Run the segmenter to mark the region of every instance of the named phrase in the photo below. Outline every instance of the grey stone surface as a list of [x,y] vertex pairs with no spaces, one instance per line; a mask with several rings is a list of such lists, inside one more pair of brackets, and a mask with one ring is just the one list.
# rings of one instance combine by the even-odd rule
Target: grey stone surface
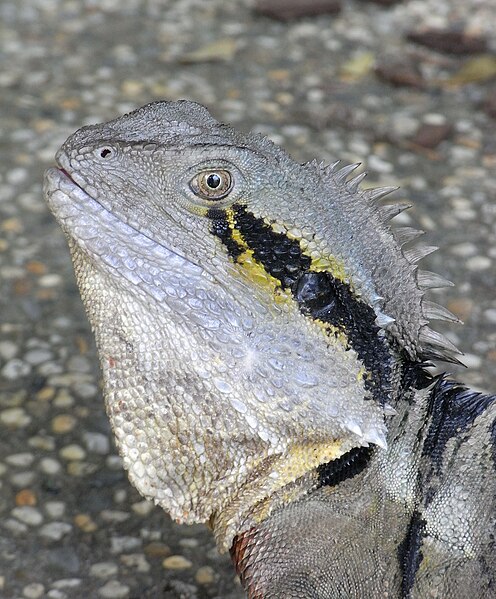
[[[65,240],[43,203],[41,177],[61,142],[80,125],[105,120],[152,100],[188,98],[206,104],[215,116],[245,130],[254,128],[286,146],[297,159],[362,161],[369,174],[366,184],[401,185],[395,198],[412,200],[415,209],[398,217],[402,224],[418,225],[427,231],[426,242],[443,248],[426,259],[423,266],[454,281],[457,287],[433,294],[466,322],[464,328],[439,326],[467,355],[468,370],[449,367],[458,378],[479,389],[496,390],[496,122],[485,107],[496,94],[496,82],[479,70],[471,82],[459,79],[474,57],[442,54],[406,41],[406,32],[426,27],[457,28],[487,38],[489,53],[496,52],[496,13],[493,0],[446,0],[406,1],[387,7],[351,0],[344,2],[342,13],[281,23],[253,14],[251,0],[147,0],[35,0],[28,2],[4,0],[0,4],[0,132],[0,502],[0,597],[55,597],[203,598],[242,597],[227,556],[218,556],[206,527],[178,527],[165,514],[141,501],[121,470],[104,412],[94,345],[75,285]],[[418,146],[421,132],[445,135],[432,147]],[[168,567],[180,555],[191,567],[179,569]],[[408,85],[392,83],[398,75],[410,77]],[[388,76],[376,76],[376,65]]]

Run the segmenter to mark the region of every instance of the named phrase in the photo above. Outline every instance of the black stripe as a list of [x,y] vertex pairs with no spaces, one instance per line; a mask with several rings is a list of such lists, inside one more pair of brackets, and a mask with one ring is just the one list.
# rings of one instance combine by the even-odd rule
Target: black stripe
[[290,288],[296,281],[301,273],[309,269],[311,264],[311,258],[303,254],[298,240],[289,239],[285,234],[274,232],[271,227],[263,219],[259,218],[248,212],[244,206],[233,206],[237,228],[248,246],[252,249],[255,259],[262,264],[266,271],[281,282],[282,288]]
[[496,471],[496,420],[495,420],[492,425],[491,430],[492,454],[493,462],[493,466]]
[[383,332],[375,323],[376,316],[373,308],[356,298],[347,284],[335,278],[329,272],[307,272],[302,274],[293,290],[293,294],[299,305],[301,311],[308,314],[313,318],[330,324],[345,331],[350,345],[357,353],[360,359],[371,376],[365,379],[365,387],[370,390],[374,398],[382,404],[392,400],[391,396],[392,390],[391,384],[393,359]]
[[402,582],[401,586],[402,594],[402,599],[410,599],[417,571],[423,558],[423,555],[421,550],[423,539],[425,535],[425,520],[423,520],[420,513],[415,510],[412,515],[405,538],[398,547],[398,558],[402,575]]
[[350,479],[362,472],[367,466],[372,456],[373,451],[373,447],[355,447],[340,457],[325,464],[320,465],[317,469],[318,477],[319,475],[318,487],[327,486],[333,486],[337,485],[345,480]]
[[215,210],[210,212],[206,215],[212,219],[211,230],[212,234],[219,238],[225,246],[229,255],[236,261],[239,256],[245,251],[232,237],[232,231],[230,227],[224,211]]
[[440,378],[433,388],[429,399],[430,403],[429,408],[430,423],[423,448],[423,455],[429,456],[437,473],[441,471],[444,451],[449,440],[464,433],[478,416],[488,409],[491,404],[496,401],[496,396],[491,396],[471,391],[454,382]]

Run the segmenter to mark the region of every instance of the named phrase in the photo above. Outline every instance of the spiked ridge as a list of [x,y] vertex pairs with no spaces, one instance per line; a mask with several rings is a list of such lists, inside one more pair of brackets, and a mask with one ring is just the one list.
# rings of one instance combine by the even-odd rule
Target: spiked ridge
[[[361,192],[359,185],[366,175],[365,171],[351,179],[347,179],[349,175],[359,167],[361,163],[356,163],[339,167],[339,161],[325,167],[319,166],[319,170],[327,176],[331,175],[338,184],[344,184],[346,190],[363,198],[369,203],[376,206],[377,213],[381,222],[391,229],[395,240],[401,248],[402,255],[414,268],[416,284],[421,293],[420,300],[422,315],[424,319],[418,332],[418,338],[422,348],[421,354],[424,359],[433,359],[456,363],[460,363],[458,359],[453,355],[462,353],[447,338],[426,326],[429,320],[444,320],[455,323],[462,323],[459,319],[448,310],[436,303],[427,300],[423,295],[424,291],[434,288],[452,286],[453,284],[441,276],[427,271],[418,269],[418,263],[424,258],[437,250],[437,246],[420,245],[404,248],[426,232],[409,227],[394,227],[391,222],[395,217],[405,210],[412,208],[410,203],[380,205],[379,201],[398,189],[394,187],[383,187],[368,189]],[[381,329],[392,331],[397,319],[383,310],[384,304],[384,297],[375,293],[370,296],[370,301],[376,312],[376,323]]]
[[448,280],[439,274],[424,270],[417,270],[417,280],[418,284],[421,289],[434,289],[454,286],[454,283]]
[[425,231],[416,229],[409,227],[399,227],[393,230],[396,239],[401,246],[405,245],[425,234]]
[[413,206],[410,204],[392,204],[388,205],[379,206],[378,211],[383,222],[386,223],[404,211],[409,209]]

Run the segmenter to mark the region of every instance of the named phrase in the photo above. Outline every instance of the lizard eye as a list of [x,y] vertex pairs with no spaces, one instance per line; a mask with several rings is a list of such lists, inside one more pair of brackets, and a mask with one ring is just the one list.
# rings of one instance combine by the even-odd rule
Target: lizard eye
[[220,200],[228,195],[232,188],[233,184],[233,180],[230,173],[225,170],[207,170],[199,173],[190,181],[190,187],[195,194],[204,199],[212,201]]
[[104,146],[97,150],[98,154],[101,158],[106,159],[110,158],[113,156],[113,152],[111,148],[106,146]]

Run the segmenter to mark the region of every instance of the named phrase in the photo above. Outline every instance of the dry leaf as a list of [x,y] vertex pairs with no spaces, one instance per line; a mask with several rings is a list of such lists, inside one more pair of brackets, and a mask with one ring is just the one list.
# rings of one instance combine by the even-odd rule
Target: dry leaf
[[343,79],[355,81],[361,79],[370,73],[374,66],[375,62],[375,56],[369,52],[361,53],[344,63],[341,67],[340,72]]
[[484,55],[471,59],[464,63],[460,70],[447,81],[447,85],[463,85],[471,83],[484,82],[496,77],[496,56],[490,55]]
[[183,63],[196,63],[209,62],[228,61],[232,59],[236,51],[236,43],[234,39],[230,38],[226,38],[217,40],[202,47],[181,57],[180,61]]

